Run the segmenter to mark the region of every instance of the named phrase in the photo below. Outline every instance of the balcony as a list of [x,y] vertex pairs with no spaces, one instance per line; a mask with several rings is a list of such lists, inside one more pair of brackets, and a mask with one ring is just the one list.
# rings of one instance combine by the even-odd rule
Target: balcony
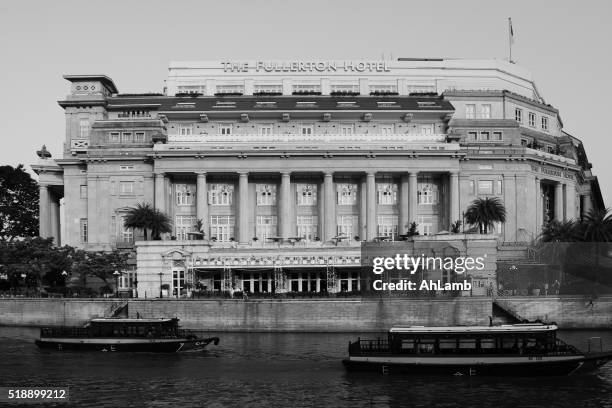
[[72,139],[70,145],[70,150],[73,155],[78,153],[85,152],[88,150],[89,146],[89,140],[83,139]]
[[560,162],[572,165],[576,165],[576,160],[562,156],[530,148],[525,148],[525,153],[546,159]]
[[446,142],[446,134],[385,134],[363,133],[356,133],[354,134],[313,134],[309,135],[293,134],[282,134],[262,135],[256,134],[234,135],[203,134],[195,135],[168,135],[168,143],[179,143],[226,144],[280,143],[313,143],[334,144],[346,142],[355,143],[434,143]]

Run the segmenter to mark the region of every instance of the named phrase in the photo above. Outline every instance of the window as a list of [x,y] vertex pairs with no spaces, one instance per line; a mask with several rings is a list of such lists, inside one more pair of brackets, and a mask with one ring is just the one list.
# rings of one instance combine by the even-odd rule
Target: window
[[126,222],[127,215],[121,215],[120,218],[120,223],[119,227],[120,237],[119,235],[120,242],[125,243],[133,243],[134,241],[134,235],[133,230],[134,229],[125,227],[125,220]]
[[526,147],[528,143],[529,142],[525,139],[521,139],[521,146],[522,146]]
[[481,195],[489,195],[493,194],[493,181],[489,180],[479,180],[478,183],[478,194]]
[[255,84],[254,87],[254,93],[267,93],[282,94],[283,90],[282,84]]
[[87,243],[88,241],[88,222],[87,218],[81,218],[80,221],[80,242],[83,243]]
[[80,185],[80,198],[83,199],[87,199],[87,185]]
[[343,135],[349,135],[353,134],[354,129],[354,125],[352,124],[341,124],[339,127],[339,133]]
[[476,115],[476,105],[474,104],[466,104],[466,119],[475,119]]
[[296,184],[297,200],[297,206],[315,206],[317,203],[317,184]]
[[181,291],[185,286],[185,271],[182,269],[173,269],[173,295],[177,297],[181,295]]
[[297,235],[303,238],[308,241],[313,240],[317,237],[318,221],[318,216],[297,216]]
[[134,169],[134,165],[120,165],[120,171],[134,170],[132,169]]
[[194,201],[194,192],[191,186],[186,184],[176,184],[175,188],[176,196],[176,204],[180,206],[193,205]]
[[[123,272],[119,278],[119,288],[124,290],[133,289],[135,288],[134,282],[137,282],[137,272],[133,270],[131,271],[123,271]],[[135,327],[133,333],[135,334]],[[129,331],[129,326],[128,329]]]
[[434,132],[434,125],[432,124],[427,124],[425,125],[421,125],[420,128],[420,133],[424,135],[432,135]]
[[276,205],[276,198],[277,186],[272,184],[256,184],[256,198],[258,206],[269,206]]
[[393,134],[395,133],[394,128],[394,124],[383,124],[378,126],[379,132],[384,135],[388,135]]
[[220,94],[243,94],[244,92],[244,86],[239,84],[234,84],[230,85],[217,85],[217,93]]
[[109,142],[112,143],[119,143],[120,141],[120,133],[118,132],[110,132],[109,135]]
[[393,205],[397,204],[397,194],[398,188],[397,184],[391,183],[377,183],[377,198],[378,204],[385,205]]
[[89,130],[90,128],[89,119],[80,119],[79,124],[79,137],[82,138],[88,138],[89,136]]
[[341,183],[337,185],[337,201],[338,205],[355,205],[357,202],[357,198],[358,188],[357,184]]
[[542,116],[541,120],[541,124],[542,130],[548,131],[548,117]]
[[349,239],[353,239],[354,236],[358,235],[358,217],[353,215],[343,215],[337,217],[337,235],[343,235],[349,237]]
[[476,141],[478,137],[478,133],[476,132],[468,132],[468,141]]
[[471,195],[475,195],[475,182],[472,180],[470,180],[469,183],[469,194]]
[[209,187],[209,205],[231,205],[233,196],[234,186],[229,184],[211,184]]
[[297,84],[293,85],[293,92],[300,93],[311,93],[309,92],[320,93],[321,91],[321,86],[318,84]]
[[378,235],[384,237],[393,237],[397,236],[398,230],[398,216],[392,215],[379,215],[378,218]]
[[369,88],[371,93],[397,93],[398,91],[397,85],[389,84],[373,84],[369,86]]
[[192,135],[192,125],[190,124],[179,124],[179,130],[178,128],[179,135],[184,136],[188,136]]
[[230,238],[234,238],[234,229],[235,221],[234,216],[229,216],[211,216],[210,233],[211,238],[216,238],[220,242],[229,242]]
[[481,105],[481,115],[480,115],[482,119],[491,119],[491,105],[489,104],[485,104]]
[[436,91],[436,86],[432,84],[408,84],[407,87],[407,91],[409,94],[420,93],[435,93]]
[[131,143],[132,141],[132,133],[130,132],[123,132],[121,135],[121,143]]
[[535,113],[531,112],[529,112],[528,119],[528,123],[530,127],[535,127],[536,119],[536,117]]
[[418,230],[420,235],[431,235],[435,232],[433,226],[433,217],[431,216],[424,216],[422,215],[417,217]]
[[120,194],[133,194],[134,192],[134,182],[130,181],[121,181],[119,184],[120,190]]
[[502,141],[502,132],[493,132],[493,136],[492,140],[497,141]]
[[145,133],[143,132],[135,132],[135,139],[134,141],[138,143],[142,143],[145,142]]
[[300,133],[303,135],[312,135],[314,132],[314,125],[312,124],[302,124],[300,127]]
[[177,215],[175,221],[175,235],[178,240],[188,240],[190,237],[188,233],[195,231],[196,221],[196,217],[189,215]]
[[256,232],[256,236],[264,242],[268,239],[266,238],[277,236],[277,216],[257,216]]
[[330,86],[330,91],[334,93],[359,93],[360,89],[358,84],[333,84],[331,85]]
[[518,108],[515,108],[515,120],[520,123],[523,123],[523,113],[522,109]]
[[548,147],[547,145],[547,152],[550,153],[554,153],[554,147],[553,147],[549,145]]
[[232,134],[232,124],[219,124],[219,134],[224,135],[228,135]]
[[206,89],[205,85],[196,83],[195,83],[187,85],[187,84],[178,85],[177,88],[177,93],[193,93],[204,94],[206,93]]
[[273,133],[273,125],[269,124],[264,124],[266,125],[259,125],[258,130],[259,128],[259,135],[272,135]]
[[480,132],[480,140],[483,141],[489,141],[490,139],[490,132],[486,131],[482,131],[484,132]]
[[500,180],[496,180],[495,183],[495,194],[500,195],[502,194],[502,181]]
[[417,189],[417,200],[419,205],[433,205],[438,204],[438,187],[436,184],[428,182],[418,183]]

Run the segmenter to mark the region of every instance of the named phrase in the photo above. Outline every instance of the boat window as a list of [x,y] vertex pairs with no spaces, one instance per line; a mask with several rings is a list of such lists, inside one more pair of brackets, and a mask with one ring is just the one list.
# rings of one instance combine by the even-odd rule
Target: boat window
[[401,345],[401,349],[404,350],[414,350],[415,341],[412,339],[402,339]]
[[502,338],[501,343],[501,347],[504,349],[518,349],[518,339],[512,338]]
[[459,342],[459,346],[458,348],[462,350],[475,350],[476,348],[476,339],[460,339]]
[[138,329],[138,335],[140,336],[144,336],[145,334],[145,327],[143,326],[139,326]]
[[457,339],[453,338],[454,339],[440,339],[439,342],[439,348],[441,352],[446,352],[454,350],[457,348]]
[[418,350],[420,354],[426,353],[433,353],[435,348],[435,340],[420,340]]
[[485,338],[487,339],[481,339],[480,342],[480,348],[484,350],[489,350],[494,349],[496,348],[496,344],[495,339],[489,338]]

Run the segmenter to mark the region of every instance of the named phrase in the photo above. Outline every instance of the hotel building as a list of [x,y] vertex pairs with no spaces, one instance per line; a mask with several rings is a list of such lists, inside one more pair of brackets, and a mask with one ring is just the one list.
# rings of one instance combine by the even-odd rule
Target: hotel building
[[[71,91],[59,104],[65,110],[66,126],[64,149],[56,158],[42,157],[33,167],[40,177],[40,235],[54,237],[57,242],[91,250],[121,249],[133,253],[134,270],[124,272],[119,287],[135,289],[140,297],[157,297],[164,286],[170,295],[180,296],[195,290],[243,290],[251,292],[322,291],[330,292],[364,290],[365,273],[360,266],[360,242],[400,238],[415,221],[423,241],[433,239],[463,217],[466,208],[476,197],[500,197],[507,210],[507,222],[496,226],[490,237],[461,235],[465,239],[495,240],[500,245],[528,242],[538,235],[546,221],[581,218],[590,208],[603,208],[603,200],[580,139],[565,132],[558,110],[543,100],[529,72],[514,63],[497,60],[399,59],[392,61],[236,61],[171,63],[163,94],[121,94],[111,79],[103,75],[65,75]],[[138,203],[149,203],[171,218],[174,230],[160,241],[142,241],[142,232],[123,227],[126,211]],[[471,279],[482,289],[494,280],[495,264]]]

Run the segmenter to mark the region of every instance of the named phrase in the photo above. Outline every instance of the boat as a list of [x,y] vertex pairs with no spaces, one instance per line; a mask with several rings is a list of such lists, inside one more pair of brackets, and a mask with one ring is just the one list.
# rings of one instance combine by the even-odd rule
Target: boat
[[82,327],[45,327],[40,329],[40,338],[35,341],[36,345],[41,348],[60,350],[87,350],[107,352],[178,352],[203,350],[210,343],[217,345],[219,341],[218,337],[201,338],[189,331],[179,328],[179,318],[158,318],[154,319],[136,318],[95,318]]
[[[389,374],[401,373],[416,375],[482,376],[552,376],[576,374],[592,371],[612,360],[612,350],[604,351],[600,338],[589,338],[589,352],[583,352],[557,338],[558,327],[554,324],[532,323],[508,325],[485,326],[426,327],[422,326],[394,327],[389,330],[386,338],[371,340],[358,339],[349,343],[349,357],[342,361],[347,370],[366,370]],[[598,343],[599,351],[590,350]]]

